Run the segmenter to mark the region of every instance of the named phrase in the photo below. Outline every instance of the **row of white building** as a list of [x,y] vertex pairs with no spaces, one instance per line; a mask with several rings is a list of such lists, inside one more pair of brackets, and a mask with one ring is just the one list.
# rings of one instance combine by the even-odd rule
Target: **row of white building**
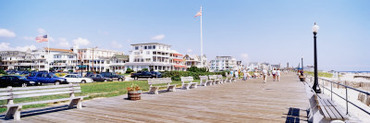
[[[157,43],[145,43],[131,44],[132,49],[127,56],[122,52],[97,48],[79,48],[77,45],[70,49],[43,48],[41,49],[24,51],[0,51],[1,62],[0,63],[0,68],[7,70],[11,69],[22,70],[35,70],[46,71],[50,68],[57,71],[72,71],[76,72],[83,71],[98,71],[103,72],[107,71],[114,72],[124,72],[129,68],[135,71],[138,71],[146,68],[153,71],[184,71],[191,66],[195,66],[199,68],[204,67],[209,68],[210,71],[215,71],[236,70],[246,68],[254,69],[254,64],[247,65],[249,67],[244,67],[241,62],[230,56],[216,56],[216,59],[208,62],[206,56],[202,56],[183,54],[171,49],[171,45],[161,43]],[[259,68],[260,64],[257,65]]]

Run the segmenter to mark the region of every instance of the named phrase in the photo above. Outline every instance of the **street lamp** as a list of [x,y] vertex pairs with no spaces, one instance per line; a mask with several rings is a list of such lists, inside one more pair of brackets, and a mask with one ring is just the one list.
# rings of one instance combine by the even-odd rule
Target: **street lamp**
[[301,62],[302,72],[304,70],[303,59],[303,55],[301,58]]
[[317,23],[315,21],[313,28],[312,28],[314,36],[314,79],[313,90],[317,93],[321,93],[321,91],[318,84],[318,73],[317,68],[318,70],[317,65],[317,55],[316,40],[316,35],[319,29],[319,26],[315,24]]

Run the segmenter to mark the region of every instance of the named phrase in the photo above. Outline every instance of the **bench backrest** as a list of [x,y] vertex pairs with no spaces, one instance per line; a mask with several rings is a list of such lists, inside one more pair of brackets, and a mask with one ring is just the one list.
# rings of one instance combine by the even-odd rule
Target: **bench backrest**
[[222,79],[224,77],[221,75],[217,75],[217,77],[218,79]]
[[199,76],[201,82],[203,82],[204,80],[204,82],[208,80],[208,76]]
[[212,80],[216,80],[217,79],[217,75],[209,75],[209,79]]
[[0,100],[8,100],[8,104],[13,104],[13,100],[17,98],[35,97],[42,96],[55,95],[66,94],[70,94],[71,97],[74,97],[74,93],[78,93],[81,92],[81,88],[79,84],[75,84],[69,83],[71,84],[61,85],[44,86],[32,87],[16,87],[14,88],[10,86],[9,87],[0,89]]
[[192,76],[188,76],[190,77],[181,77],[181,79],[182,83],[189,82],[195,81],[194,80]]
[[148,80],[148,84],[151,86],[157,84],[164,84],[164,83],[168,84],[172,83],[172,82],[171,78],[149,78]]

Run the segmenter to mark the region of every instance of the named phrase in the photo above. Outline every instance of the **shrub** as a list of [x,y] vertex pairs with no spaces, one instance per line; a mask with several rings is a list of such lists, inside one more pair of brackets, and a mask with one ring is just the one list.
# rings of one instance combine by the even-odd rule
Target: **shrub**
[[130,74],[130,73],[134,72],[131,68],[127,68],[126,73]]
[[225,72],[200,72],[184,71],[165,71],[163,72],[162,73],[162,77],[172,77],[170,78],[174,81],[180,81],[181,79],[180,77],[192,76],[195,79],[199,79],[199,76],[210,75],[221,75],[225,76]]

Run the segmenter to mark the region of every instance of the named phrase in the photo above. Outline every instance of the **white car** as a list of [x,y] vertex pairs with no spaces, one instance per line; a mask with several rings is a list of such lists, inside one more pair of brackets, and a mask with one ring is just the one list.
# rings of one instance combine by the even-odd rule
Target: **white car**
[[67,80],[68,83],[90,83],[94,81],[90,78],[84,77],[79,76],[81,75],[75,74],[69,74],[63,77]]

